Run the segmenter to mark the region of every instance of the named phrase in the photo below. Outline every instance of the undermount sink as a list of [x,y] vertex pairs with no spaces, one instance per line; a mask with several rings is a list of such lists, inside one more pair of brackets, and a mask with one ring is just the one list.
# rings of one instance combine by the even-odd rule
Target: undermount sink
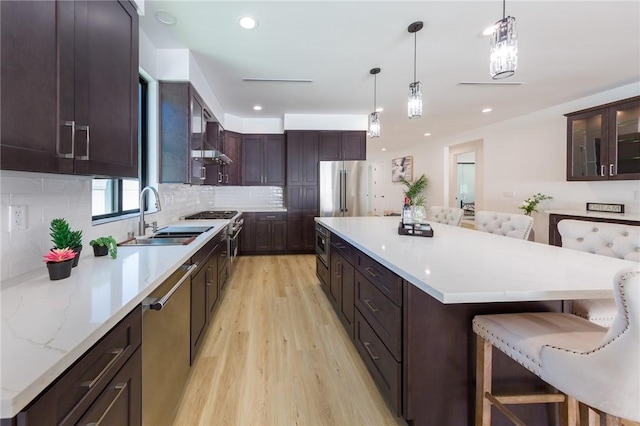
[[196,235],[186,236],[157,236],[146,237],[134,238],[118,244],[120,246],[134,245],[137,246],[150,246],[173,245],[186,245],[190,243],[195,239]]
[[125,246],[129,245],[134,246],[151,246],[174,245],[186,245],[192,242],[199,235],[213,228],[213,226],[170,226],[161,229],[153,235],[147,237],[145,236],[136,237],[118,244],[120,246]]

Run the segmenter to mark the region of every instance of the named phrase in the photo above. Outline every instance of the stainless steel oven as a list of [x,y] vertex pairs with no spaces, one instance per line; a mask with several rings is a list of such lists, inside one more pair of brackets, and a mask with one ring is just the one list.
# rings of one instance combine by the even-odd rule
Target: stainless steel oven
[[234,266],[237,255],[238,257],[239,245],[240,241],[239,238],[243,227],[244,221],[241,214],[240,216],[234,219],[230,224],[228,230],[229,235],[228,239],[229,243],[229,260],[230,274]]
[[318,257],[326,267],[329,267],[329,256],[330,236],[330,232],[326,228],[319,224],[316,224],[316,237],[315,250]]

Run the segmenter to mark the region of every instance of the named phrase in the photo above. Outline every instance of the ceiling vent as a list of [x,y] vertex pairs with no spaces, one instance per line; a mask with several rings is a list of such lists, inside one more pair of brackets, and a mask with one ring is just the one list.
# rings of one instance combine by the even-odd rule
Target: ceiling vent
[[276,82],[281,83],[279,82],[290,83],[311,83],[314,81],[311,79],[300,79],[278,78],[243,78],[242,80],[245,82]]
[[459,82],[458,85],[463,86],[518,86],[523,85],[526,83],[524,82],[500,82],[494,81],[484,82],[480,81],[476,82],[470,81],[467,81],[463,82]]

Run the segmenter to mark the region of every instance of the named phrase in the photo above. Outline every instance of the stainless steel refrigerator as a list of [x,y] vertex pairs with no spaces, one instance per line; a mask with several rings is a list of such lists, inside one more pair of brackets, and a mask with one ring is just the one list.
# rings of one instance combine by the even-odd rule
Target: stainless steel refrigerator
[[368,169],[365,161],[320,161],[319,184],[320,216],[366,216],[368,212]]

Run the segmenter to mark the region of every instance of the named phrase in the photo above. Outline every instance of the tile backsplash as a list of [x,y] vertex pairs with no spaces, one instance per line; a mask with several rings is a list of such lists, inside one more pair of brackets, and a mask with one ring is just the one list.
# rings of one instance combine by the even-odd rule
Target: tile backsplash
[[[124,240],[128,232],[137,232],[138,215],[118,220],[97,224],[92,224],[91,211],[91,177],[5,171],[0,171],[0,206],[1,210],[0,231],[0,280],[6,280],[44,267],[41,258],[51,248],[49,225],[53,218],[64,217],[73,229],[83,230],[83,257],[92,254],[88,241],[100,236],[111,235],[118,241]],[[283,187],[226,187],[194,186],[179,184],[161,184],[157,186],[161,199],[162,211],[145,215],[148,221],[157,221],[160,226],[177,221],[181,217],[194,212],[219,208],[280,208],[284,206]],[[26,230],[10,230],[9,206],[26,206]]]

